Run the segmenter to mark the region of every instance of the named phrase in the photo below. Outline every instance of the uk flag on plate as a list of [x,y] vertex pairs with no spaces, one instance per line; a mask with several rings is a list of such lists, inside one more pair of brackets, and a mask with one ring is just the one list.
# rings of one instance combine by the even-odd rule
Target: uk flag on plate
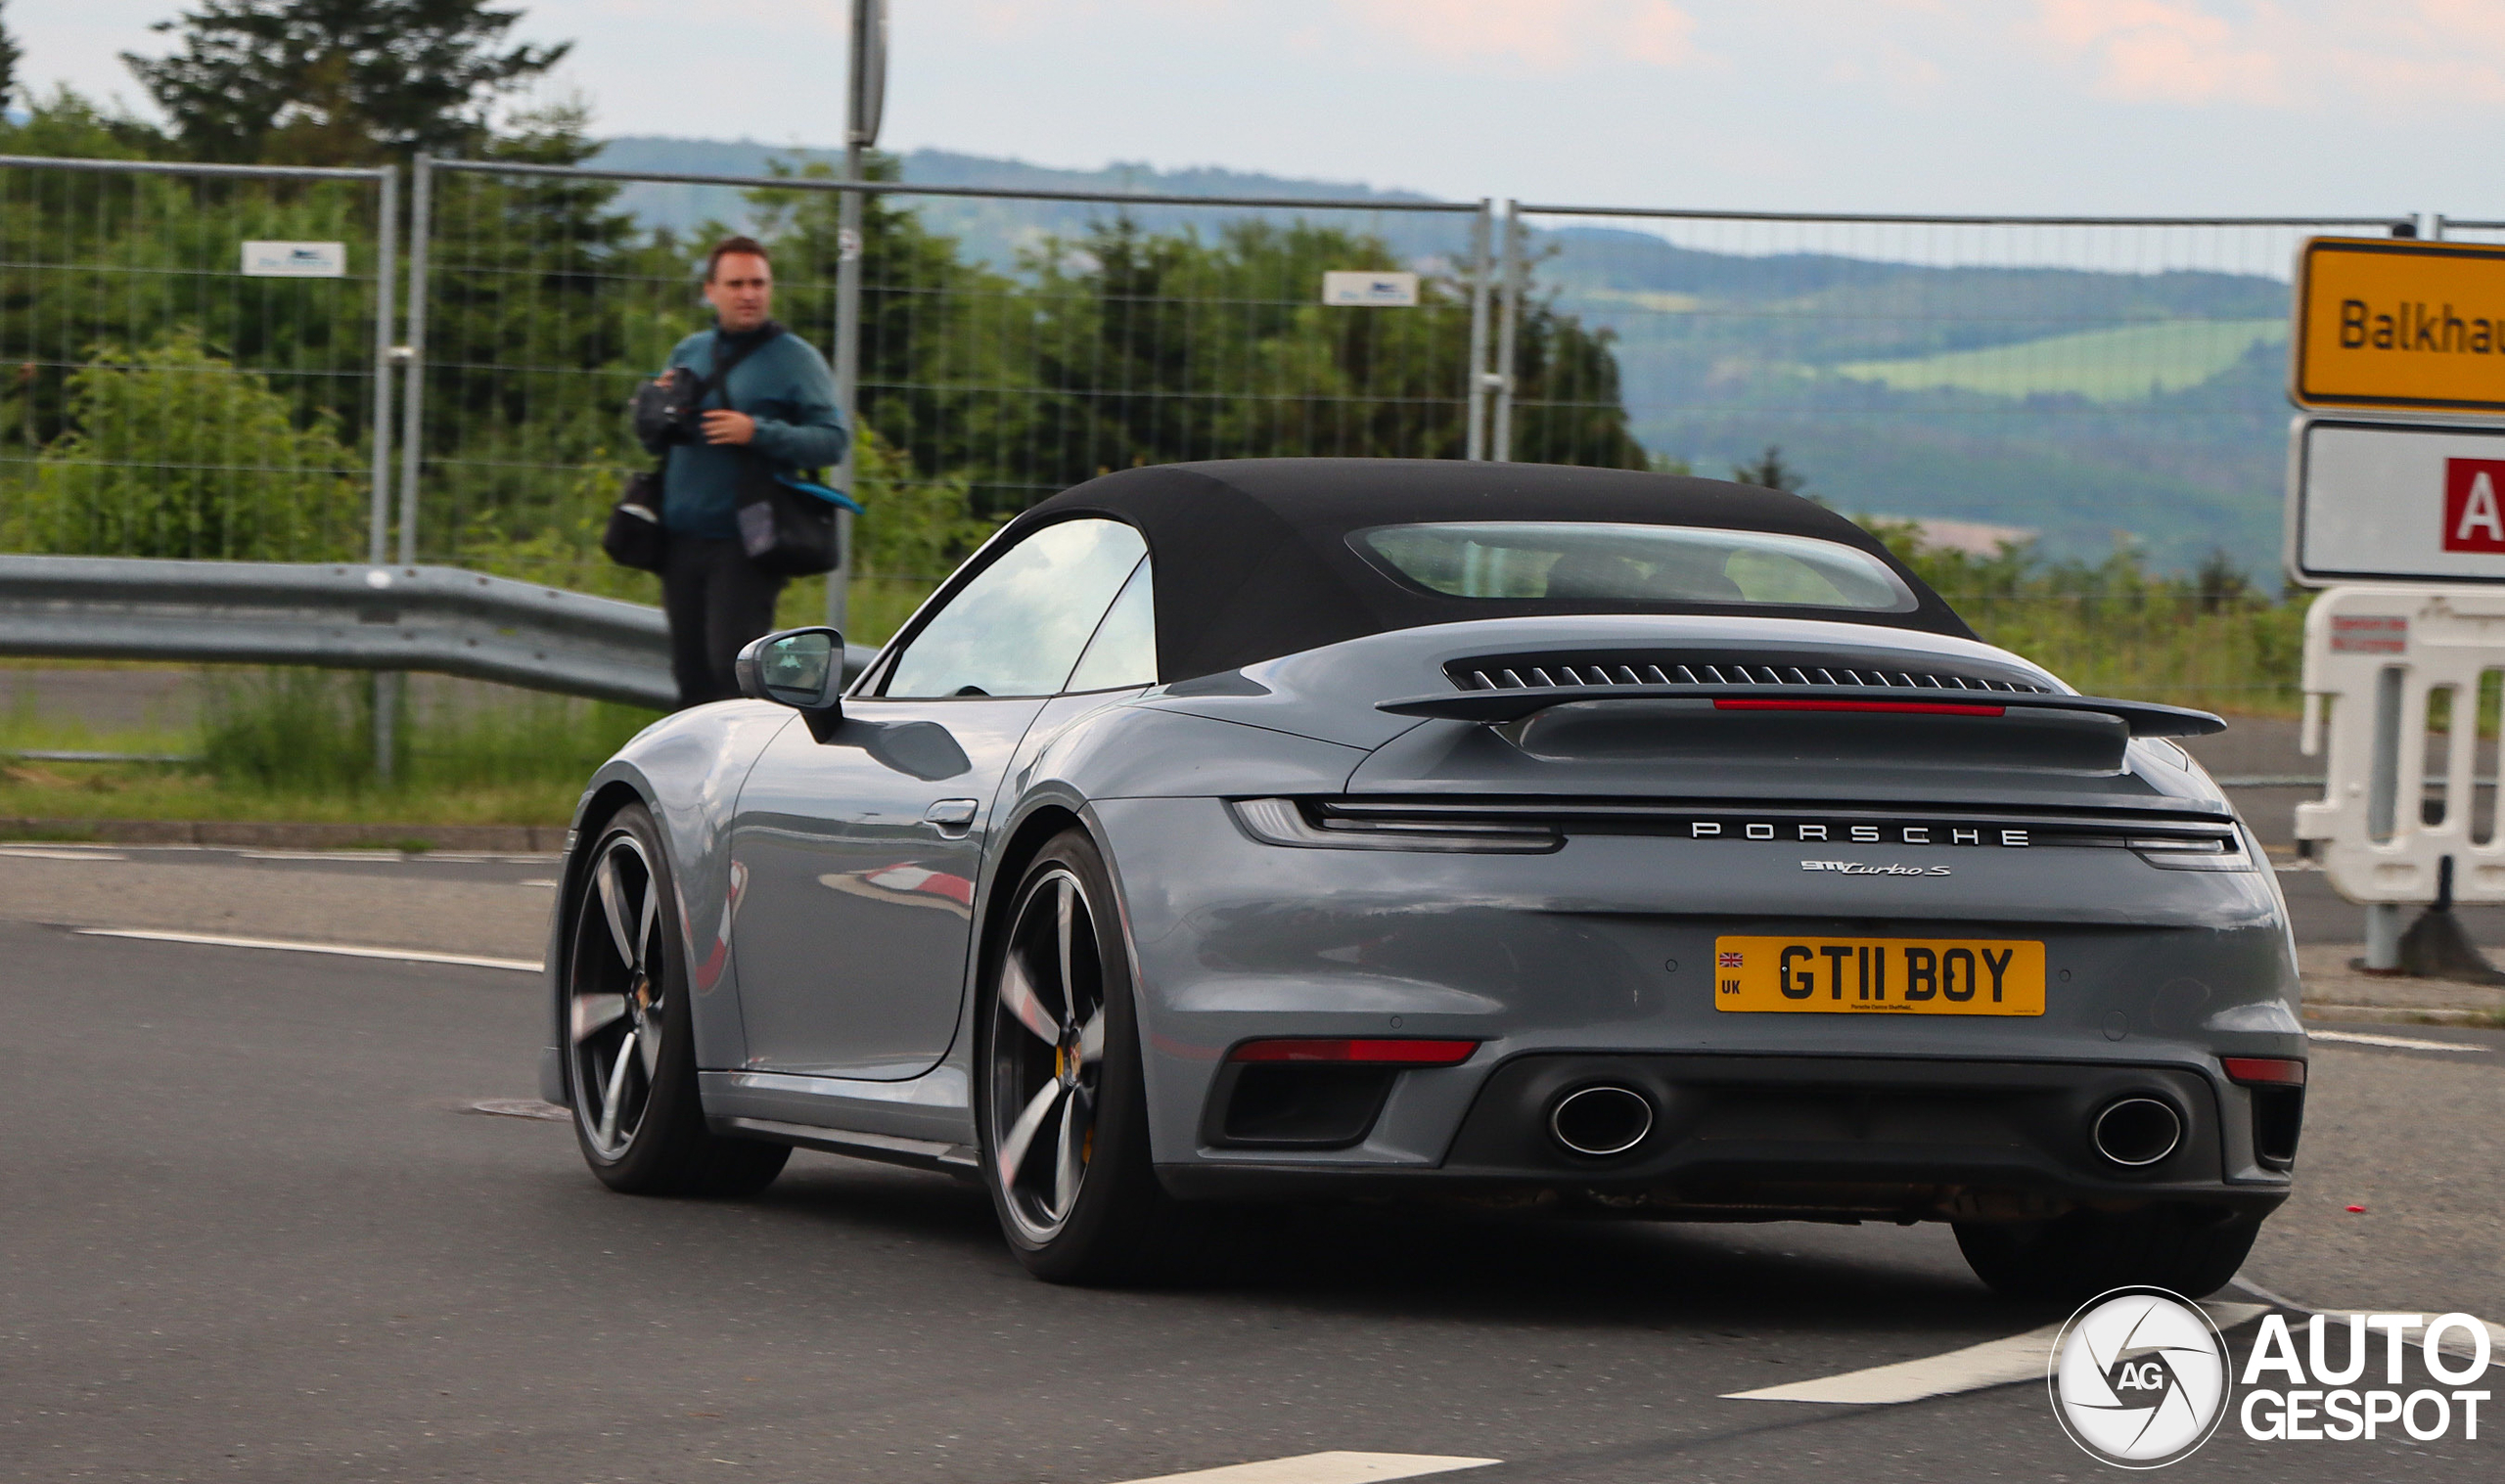
[[1717,967],[1725,969],[1737,969],[1743,967],[1743,953],[1736,951],[1728,951],[1717,954]]

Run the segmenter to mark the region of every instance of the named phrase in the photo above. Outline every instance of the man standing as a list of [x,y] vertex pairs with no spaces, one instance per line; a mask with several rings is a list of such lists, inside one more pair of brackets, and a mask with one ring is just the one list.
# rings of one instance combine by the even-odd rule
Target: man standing
[[762,467],[777,474],[840,464],[847,447],[831,369],[817,350],[771,320],[772,276],[766,248],[749,237],[735,235],[720,242],[708,256],[704,292],[716,316],[716,328],[687,337],[670,354],[669,367],[686,367],[706,383],[695,441],[646,439],[648,452],[668,454],[663,478],[662,523],[670,535],[661,585],[681,707],[738,696],[733,663],[741,647],[770,630],[784,578],[761,571],[748,559],[736,517],[743,480]]

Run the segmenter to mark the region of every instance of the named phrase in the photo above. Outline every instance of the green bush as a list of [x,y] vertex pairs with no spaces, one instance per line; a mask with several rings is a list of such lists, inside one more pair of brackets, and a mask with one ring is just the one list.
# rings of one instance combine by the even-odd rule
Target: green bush
[[358,457],[325,414],[299,427],[286,399],[260,374],[236,368],[185,328],[137,353],[109,345],[96,347],[68,382],[68,428],[46,444],[8,517],[10,549],[52,554],[270,561],[344,561],[361,550],[365,516]]
[[2102,562],[2045,562],[2029,544],[2005,545],[1990,558],[1918,544],[1914,525],[1866,519],[1862,521],[1911,564],[1984,640],[2043,665],[2084,693],[2162,701],[2247,715],[2293,715],[2300,709],[2304,619],[2313,595],[2295,591],[2274,599],[2253,591],[2239,572],[2217,562],[2184,577],[2152,574],[2134,549],[2119,548]]

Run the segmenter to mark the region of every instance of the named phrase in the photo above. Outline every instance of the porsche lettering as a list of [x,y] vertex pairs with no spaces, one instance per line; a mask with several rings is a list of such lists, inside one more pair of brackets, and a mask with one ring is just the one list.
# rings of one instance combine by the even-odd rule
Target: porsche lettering
[[1692,839],[1730,839],[1825,843],[2026,847],[2032,843],[2032,832],[2027,829],[1937,822],[1874,824],[1832,821],[1754,821],[1736,819],[1703,818],[1687,820],[1685,833]]

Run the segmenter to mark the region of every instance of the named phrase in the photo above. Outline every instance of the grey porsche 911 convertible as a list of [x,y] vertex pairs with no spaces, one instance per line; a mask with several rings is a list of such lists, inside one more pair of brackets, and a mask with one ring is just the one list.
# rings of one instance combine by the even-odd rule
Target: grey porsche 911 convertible
[[1136,468],[1082,483],[1010,521],[848,680],[842,637],[824,628],[768,635],[741,657],[747,698],[686,710],[645,730],[591,779],[570,837],[552,950],[544,1095],[568,1105],[593,1173],[620,1192],[735,1194],[763,1188],[797,1146],[955,1172],[984,1185],[1017,1256],[1046,1280],[1111,1282],[1166,1263],[1219,1202],[1401,1197],[1679,1220],[1947,1221],[1978,1276],[2003,1293],[2047,1299],[2139,1282],[2201,1295],[2226,1282],[2290,1187],[2307,1069],[2292,940],[2272,871],[2215,786],[2173,741],[2223,725],[2195,710],[2080,696],[2027,660],[1985,644],[1872,535],[1803,498],[1745,485],[1621,471],[1448,462],[1274,460]]

